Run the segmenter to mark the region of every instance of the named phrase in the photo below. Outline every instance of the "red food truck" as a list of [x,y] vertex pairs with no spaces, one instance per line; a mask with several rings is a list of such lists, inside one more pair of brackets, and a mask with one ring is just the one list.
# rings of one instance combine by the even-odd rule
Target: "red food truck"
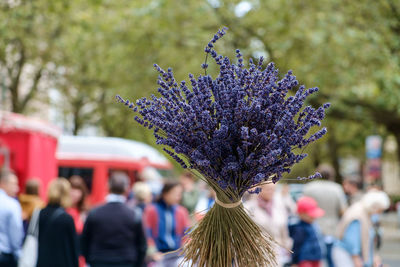
[[47,186],[50,180],[57,177],[57,162],[55,156],[58,137],[62,134],[60,129],[48,123],[41,120],[26,117],[18,114],[2,111],[0,111],[0,150],[1,152],[0,167],[5,165],[15,171],[19,181],[20,190],[24,188],[27,179],[36,177],[40,179],[42,183],[40,194],[44,199]]
[[147,167],[152,167],[161,173],[168,172],[172,169],[172,165],[162,154],[152,147],[143,143],[119,138],[83,136],[61,136],[61,129],[43,121],[8,112],[0,112],[0,167],[6,165],[15,171],[18,177],[21,191],[25,188],[26,180],[30,178],[39,178],[42,183],[40,194],[44,199],[48,184],[55,177],[64,177],[68,178],[75,174],[81,176],[87,184],[90,193],[89,200],[90,204],[96,204],[103,201],[107,191],[107,180],[110,174],[115,171],[122,171],[128,174],[132,183],[137,179],[137,174]]
[[59,176],[64,177],[70,177],[73,175],[79,175],[84,179],[90,192],[90,203],[95,204],[102,201],[107,193],[107,183],[109,175],[115,171],[122,171],[128,174],[133,184],[137,178],[137,174],[141,172],[144,168],[151,167],[156,169],[160,172],[167,172],[172,169],[172,165],[162,154],[152,147],[146,144],[135,141],[120,138],[106,137],[82,136],[61,136],[59,139],[59,144],[56,156]]

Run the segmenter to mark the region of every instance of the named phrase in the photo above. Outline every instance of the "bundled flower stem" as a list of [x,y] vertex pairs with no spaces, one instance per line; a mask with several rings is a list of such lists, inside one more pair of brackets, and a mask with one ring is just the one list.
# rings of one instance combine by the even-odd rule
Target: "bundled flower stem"
[[[185,260],[199,266],[223,267],[232,266],[275,266],[275,257],[273,251],[274,243],[271,238],[258,227],[246,213],[240,201],[245,192],[259,193],[259,184],[279,181],[284,173],[289,173],[292,166],[308,156],[303,152],[307,145],[321,138],[326,132],[325,127],[316,131],[310,131],[315,127],[319,128],[329,103],[316,109],[310,106],[303,107],[307,97],[318,91],[318,87],[307,89],[300,85],[290,70],[282,79],[278,79],[278,72],[272,62],[263,68],[263,58],[260,58],[257,64],[250,60],[248,69],[244,66],[242,54],[236,49],[237,64],[232,64],[229,58],[218,55],[214,48],[215,42],[225,34],[225,27],[215,35],[205,48],[206,58],[212,57],[220,70],[219,75],[214,79],[207,73],[208,63],[201,64],[206,73],[196,78],[189,73],[190,85],[183,81],[178,84],[170,68],[166,71],[155,65],[160,75],[158,81],[159,96],[152,95],[150,99],[144,98],[137,100],[135,104],[117,95],[118,100],[140,114],[134,119],[146,128],[153,129],[157,144],[164,146],[164,150],[183,167],[196,171],[205,182],[216,192],[217,202],[198,225],[189,232],[188,241],[182,248]],[[293,95],[288,94],[291,89],[297,89]],[[320,177],[318,173],[307,178]]]
[[[240,199],[236,199],[241,204],[232,208],[227,208],[218,204],[214,205],[200,222],[189,234],[189,241],[183,248],[183,254],[186,260],[197,263],[197,266],[214,266],[218,267],[233,266],[276,266],[276,260],[274,250],[275,243],[267,233],[262,231],[258,225],[251,219],[245,211]],[[230,199],[223,191],[216,194],[218,200],[224,203],[231,203]]]

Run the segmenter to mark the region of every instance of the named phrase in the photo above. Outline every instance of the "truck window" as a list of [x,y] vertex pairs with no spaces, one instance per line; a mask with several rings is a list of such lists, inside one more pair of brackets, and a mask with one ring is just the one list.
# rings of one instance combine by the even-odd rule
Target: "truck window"
[[59,177],[63,177],[69,179],[72,175],[77,175],[83,178],[84,182],[85,182],[89,192],[90,194],[92,191],[93,172],[93,168],[87,168],[67,167],[59,167],[58,170],[58,175]]

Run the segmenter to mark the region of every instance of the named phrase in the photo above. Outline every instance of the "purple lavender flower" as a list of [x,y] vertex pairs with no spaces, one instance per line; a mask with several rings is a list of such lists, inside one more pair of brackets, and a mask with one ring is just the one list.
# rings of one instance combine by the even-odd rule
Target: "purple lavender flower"
[[[223,189],[229,188],[240,196],[257,184],[267,181],[278,182],[284,173],[289,173],[292,166],[308,156],[302,152],[307,145],[319,139],[327,132],[326,127],[314,132],[314,128],[319,128],[329,104],[325,104],[317,109],[310,106],[303,107],[307,97],[318,91],[318,87],[307,89],[299,84],[295,76],[290,71],[280,80],[274,64],[270,62],[264,69],[262,57],[256,64],[251,59],[247,69],[244,64],[241,52],[236,50],[237,64],[233,63],[226,57],[219,55],[214,48],[214,44],[225,35],[225,28],[217,32],[203,50],[219,65],[220,73],[214,80],[210,75],[201,75],[196,78],[189,74],[189,85],[183,80],[179,85],[175,80],[172,69],[164,70],[157,65],[153,65],[159,73],[158,84],[159,97],[152,95],[150,99],[143,98],[136,101],[136,106],[118,95],[117,100],[140,114],[134,119],[146,128],[153,129],[157,144],[165,146],[164,150],[184,168],[196,169],[205,177],[214,181]],[[206,71],[208,65],[206,61],[201,67]],[[308,178],[319,177],[317,173]]]

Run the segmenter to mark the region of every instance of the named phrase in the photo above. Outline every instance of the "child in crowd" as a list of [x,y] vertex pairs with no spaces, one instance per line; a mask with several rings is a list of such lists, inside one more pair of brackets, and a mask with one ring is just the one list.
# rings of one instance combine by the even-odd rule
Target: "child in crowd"
[[292,257],[292,265],[300,267],[319,267],[322,257],[322,251],[318,236],[318,231],[316,227],[313,223],[316,219],[323,216],[325,212],[320,207],[319,209],[317,202],[313,198],[304,196],[297,201],[297,211],[299,218],[298,222],[289,226],[289,232],[290,236],[293,240]]

